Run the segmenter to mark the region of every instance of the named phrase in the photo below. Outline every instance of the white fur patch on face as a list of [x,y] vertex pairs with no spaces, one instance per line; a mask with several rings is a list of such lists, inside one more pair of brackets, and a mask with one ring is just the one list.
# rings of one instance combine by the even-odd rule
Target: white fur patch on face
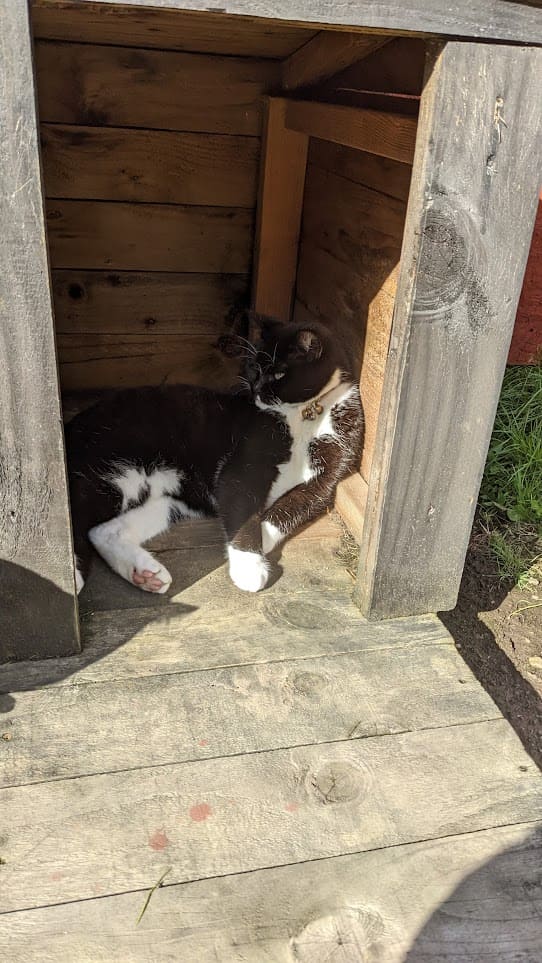
[[268,521],[264,521],[261,526],[262,530],[262,548],[265,555],[271,552],[285,537],[284,533],[281,532],[280,529]]
[[236,586],[244,591],[257,592],[264,588],[268,581],[270,568],[268,561],[260,553],[243,551],[230,545],[228,547],[229,571],[230,577]]

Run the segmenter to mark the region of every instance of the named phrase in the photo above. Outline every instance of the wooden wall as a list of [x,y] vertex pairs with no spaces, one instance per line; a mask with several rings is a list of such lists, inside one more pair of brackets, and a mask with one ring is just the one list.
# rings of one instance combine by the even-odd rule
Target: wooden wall
[[312,140],[309,152],[294,316],[296,320],[316,318],[329,325],[349,347],[361,379],[361,391],[366,420],[366,439],[361,469],[362,476],[368,481],[374,445],[381,392],[388,347],[411,170],[410,166],[318,140]]
[[90,9],[79,4],[57,9],[38,2],[33,9],[47,222],[55,301],[57,338],[62,386],[66,389],[89,389],[183,380],[219,385],[232,381],[231,363],[212,348],[231,304],[247,290],[252,254],[263,94],[274,89],[279,78],[279,60],[314,33],[291,27],[274,30],[250,23],[241,28],[221,18],[122,8]]

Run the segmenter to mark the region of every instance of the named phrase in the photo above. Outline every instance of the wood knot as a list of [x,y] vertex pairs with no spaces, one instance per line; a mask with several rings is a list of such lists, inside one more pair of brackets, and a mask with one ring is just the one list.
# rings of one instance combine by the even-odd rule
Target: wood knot
[[291,687],[298,693],[306,697],[312,697],[318,695],[321,691],[328,683],[328,679],[321,674],[307,671],[299,673],[293,676],[290,682]]
[[370,771],[361,763],[339,758],[335,760],[329,760],[317,768],[308,772],[305,778],[305,788],[308,794],[324,805],[344,804],[357,800],[366,795],[369,789],[371,780]]
[[331,960],[335,963],[363,963],[367,960],[381,958],[377,946],[386,935],[384,922],[380,914],[372,909],[349,907],[339,907],[336,911],[322,916],[308,922],[298,934],[292,937],[290,944],[291,957],[300,963],[323,963]]
[[345,626],[345,620],[339,610],[329,608],[327,609],[317,604],[298,601],[279,601],[273,600],[265,605],[265,614],[270,621],[276,623],[285,623],[291,628],[316,631],[320,634],[331,634],[334,638]]

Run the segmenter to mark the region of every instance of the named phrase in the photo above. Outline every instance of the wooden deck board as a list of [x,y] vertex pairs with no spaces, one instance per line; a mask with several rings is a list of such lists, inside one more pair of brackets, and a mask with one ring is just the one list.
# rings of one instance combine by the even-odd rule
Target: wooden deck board
[[[341,530],[330,515],[284,547],[281,578],[257,597],[238,592],[226,576],[220,528],[209,522],[181,526],[153,544],[175,575],[171,597],[157,599],[140,594],[97,565],[82,599],[84,650],[78,657],[4,666],[0,699],[3,767],[0,794],[0,954],[17,963],[39,954],[40,963],[186,960],[257,963],[323,963],[341,944],[345,963],[361,960],[485,963],[542,957],[542,911],[536,897],[540,883],[542,779],[506,721],[467,668],[439,620],[433,617],[368,624],[351,600],[353,582],[338,554]],[[165,888],[155,893],[139,928],[135,923],[147,892],[170,866]]]
[[[121,960],[125,963],[188,960],[208,963],[292,963],[294,946],[302,963],[323,963],[334,949],[341,963],[357,963],[364,958],[384,963],[496,963],[514,963],[519,959],[531,963],[540,959],[541,939],[540,915],[531,893],[539,891],[542,856],[542,825],[524,824],[374,851],[183,884],[167,885],[156,891],[139,927],[135,924],[145,898],[144,890],[0,916],[0,946],[11,963],[28,963],[39,945],[40,963],[94,963]],[[339,938],[350,940],[351,954],[339,956]],[[149,875],[148,887],[157,880]]]
[[468,670],[451,644],[436,645],[430,652],[424,644],[406,649],[390,649],[201,671],[75,686],[63,686],[18,694],[14,709],[6,716],[11,736],[0,775],[0,786],[10,786],[46,780],[181,762],[195,759],[321,743],[500,718],[499,710]]
[[7,911],[88,898],[98,895],[144,888],[157,880],[167,865],[172,867],[168,880],[173,883],[375,849],[515,823],[542,819],[542,781],[534,766],[523,771],[525,752],[507,722],[499,720],[449,728],[242,755],[35,784],[0,790],[3,824],[2,911]]

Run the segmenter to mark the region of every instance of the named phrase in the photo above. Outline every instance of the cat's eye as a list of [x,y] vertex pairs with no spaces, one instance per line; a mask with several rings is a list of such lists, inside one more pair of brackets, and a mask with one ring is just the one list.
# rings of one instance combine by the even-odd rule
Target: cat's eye
[[278,372],[274,374],[274,380],[279,380],[285,377],[285,372]]

